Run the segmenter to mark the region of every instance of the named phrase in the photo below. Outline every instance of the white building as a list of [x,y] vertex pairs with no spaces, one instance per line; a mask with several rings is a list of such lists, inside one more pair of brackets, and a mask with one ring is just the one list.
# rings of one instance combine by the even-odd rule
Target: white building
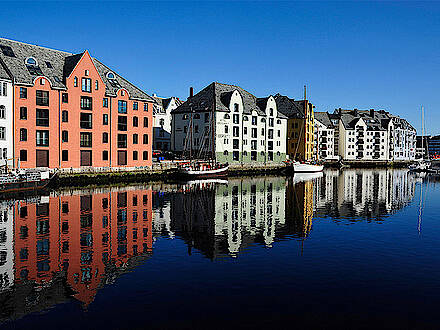
[[153,150],[167,151],[171,150],[171,111],[177,108],[177,107],[183,103],[176,97],[164,98],[157,97],[156,95],[152,95],[156,102],[153,106]]
[[314,112],[314,132],[315,136],[314,143],[314,149],[318,159],[325,161],[336,161],[340,158],[334,145],[338,143],[335,136],[335,126],[327,112]]
[[189,97],[187,101],[172,111],[172,142],[173,150],[180,152],[191,149],[194,158],[212,157],[214,152],[217,161],[231,163],[236,162],[245,163],[258,162],[262,163],[271,162],[283,162],[286,158],[286,143],[287,117],[277,111],[276,103],[273,96],[258,99],[253,95],[237,86],[222,84],[214,82],[195,95]]
[[7,73],[0,63],[0,166],[4,165],[7,159],[9,159],[8,163],[11,167],[13,164],[12,158],[13,156],[13,94],[12,83]]
[[390,160],[405,161],[410,161],[416,159],[416,129],[408,123],[408,121],[397,116],[389,115],[392,121],[393,125],[393,129],[391,132],[391,142],[390,140],[391,147]]

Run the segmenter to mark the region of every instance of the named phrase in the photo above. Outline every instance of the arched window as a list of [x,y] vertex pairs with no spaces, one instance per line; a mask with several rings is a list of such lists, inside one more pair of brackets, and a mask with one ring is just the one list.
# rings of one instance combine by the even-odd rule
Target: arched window
[[162,117],[159,122],[160,126],[164,126],[164,120]]
[[224,152],[225,157],[226,156],[228,155],[228,151],[226,149]]
[[279,150],[277,153],[277,156],[280,156],[281,155]]
[[265,152],[264,154],[264,151],[261,151],[261,156],[264,156]]
[[264,123],[267,121],[265,120],[267,119],[263,118],[262,117],[261,122],[265,122]]
[[277,124],[281,124],[281,120],[279,118],[277,121]]
[[107,76],[108,79],[115,79],[115,74],[112,72],[107,72],[106,76]]
[[243,116],[243,121],[248,121],[248,116]]
[[186,114],[183,115],[183,120],[187,120],[188,119],[188,115]]
[[225,114],[224,117],[224,119],[230,119],[230,115],[229,114]]
[[32,66],[36,66],[38,65],[37,60],[33,57],[29,57],[25,60],[25,64],[28,65]]
[[270,116],[273,116],[273,108],[270,108]]

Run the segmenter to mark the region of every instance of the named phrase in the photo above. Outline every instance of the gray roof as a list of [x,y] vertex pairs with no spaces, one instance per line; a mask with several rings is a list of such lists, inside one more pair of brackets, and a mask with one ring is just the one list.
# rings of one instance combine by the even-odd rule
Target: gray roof
[[[257,98],[257,105],[261,110],[265,112],[267,107],[267,102],[270,96],[269,97],[261,98]],[[277,112],[277,118],[280,118],[287,119],[287,115],[286,117],[282,112],[278,111]]]
[[333,128],[334,126],[328,113],[326,112],[314,112],[314,119],[317,120],[327,127],[329,128]]
[[256,97],[238,86],[223,84],[217,82],[213,82],[195,95],[188,98],[188,100],[172,111],[172,113],[201,112],[212,111],[215,103],[215,111],[226,112],[230,112],[229,107],[229,103],[233,92],[237,90],[243,98],[243,114],[251,114],[252,111],[256,111],[260,115],[265,116],[265,112],[263,111],[257,106]]
[[[0,60],[10,72],[16,84],[32,85],[36,76],[44,76],[49,79],[53,88],[66,90],[65,81],[85,52],[75,54],[10,40],[2,38],[0,38]],[[106,85],[106,94],[110,96],[116,96],[116,91],[120,88],[124,88],[128,91],[130,98],[148,101],[154,101],[151,97],[96,59],[92,58],[95,66],[102,79]],[[31,72],[26,65],[25,60],[29,57],[33,57],[38,61],[37,72]],[[115,79],[111,81],[105,75],[111,70],[115,75]],[[12,56],[8,56],[8,50],[12,52]]]
[[3,66],[2,66],[0,62],[0,79],[6,79],[10,80],[10,78],[7,72]]
[[373,111],[373,115],[371,110],[360,110],[356,109],[350,110],[340,109],[336,109],[335,113],[339,114],[341,121],[346,129],[354,129],[357,122],[362,118],[366,124],[368,130],[386,130],[390,119],[389,118],[384,111]]
[[303,112],[304,106],[304,101],[295,101],[295,100],[288,97],[280,94],[276,94],[274,97],[276,102],[278,111],[285,115],[287,117],[291,119],[294,118],[305,118],[304,111]]

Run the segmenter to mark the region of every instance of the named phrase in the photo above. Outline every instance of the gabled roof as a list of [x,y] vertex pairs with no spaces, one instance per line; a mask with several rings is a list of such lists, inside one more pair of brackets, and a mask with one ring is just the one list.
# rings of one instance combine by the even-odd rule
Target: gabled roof
[[318,121],[324,125],[328,128],[334,128],[334,126],[328,113],[326,112],[314,112],[314,119]]
[[[84,52],[75,54],[57,50],[24,43],[7,39],[0,38],[0,60],[10,72],[16,84],[33,85],[34,79],[38,76],[45,76],[50,82],[53,88],[66,90],[65,80],[71,73],[80,59],[82,58]],[[148,101],[154,101],[151,97],[96,59],[92,58],[94,64],[99,74],[106,85],[106,93],[110,96],[116,96],[116,91],[120,88],[125,88],[128,92],[131,98]],[[33,72],[26,66],[25,62],[28,57],[34,57],[38,64]],[[111,82],[106,75],[111,70],[115,75],[115,79]]]
[[201,112],[212,111],[215,103],[215,111],[226,112],[230,112],[229,107],[230,100],[233,92],[236,90],[240,93],[243,101],[243,113],[250,114],[255,111],[260,115],[265,116],[265,114],[257,105],[255,96],[238,86],[224,84],[213,82],[202,90],[193,96],[188,98],[188,100],[172,111],[172,113]]
[[354,129],[357,122],[361,119],[364,121],[367,127],[367,130],[386,130],[388,126],[389,120],[385,113],[386,112],[373,111],[373,115],[371,115],[371,110],[361,110],[355,109],[351,110],[341,109],[336,109],[334,114],[339,114],[341,121],[346,129]]
[[[262,110],[260,111],[266,112],[268,99],[271,97],[269,96],[270,97],[261,98],[257,98],[257,106]],[[287,116],[286,116],[282,113],[279,111],[277,111],[277,118],[287,119]]]
[[159,106],[163,108],[162,109],[166,110],[172,100],[174,99],[177,106],[181,105],[182,103],[182,102],[179,98],[175,97],[163,98],[162,97],[152,96],[152,97]]
[[278,111],[285,115],[286,117],[291,119],[294,118],[305,118],[304,111],[303,112],[304,106],[304,101],[295,101],[295,100],[288,97],[280,94],[276,94],[274,97],[276,102]]

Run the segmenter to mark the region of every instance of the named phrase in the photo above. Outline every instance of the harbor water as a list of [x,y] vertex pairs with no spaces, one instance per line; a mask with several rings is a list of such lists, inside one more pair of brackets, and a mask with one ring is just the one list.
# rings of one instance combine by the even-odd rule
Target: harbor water
[[277,328],[324,329],[439,329],[440,279],[440,187],[436,177],[410,173],[404,169],[344,169],[286,177],[268,176],[246,177],[171,184],[153,184],[53,191],[40,195],[0,200],[0,328],[11,329],[171,329]]

